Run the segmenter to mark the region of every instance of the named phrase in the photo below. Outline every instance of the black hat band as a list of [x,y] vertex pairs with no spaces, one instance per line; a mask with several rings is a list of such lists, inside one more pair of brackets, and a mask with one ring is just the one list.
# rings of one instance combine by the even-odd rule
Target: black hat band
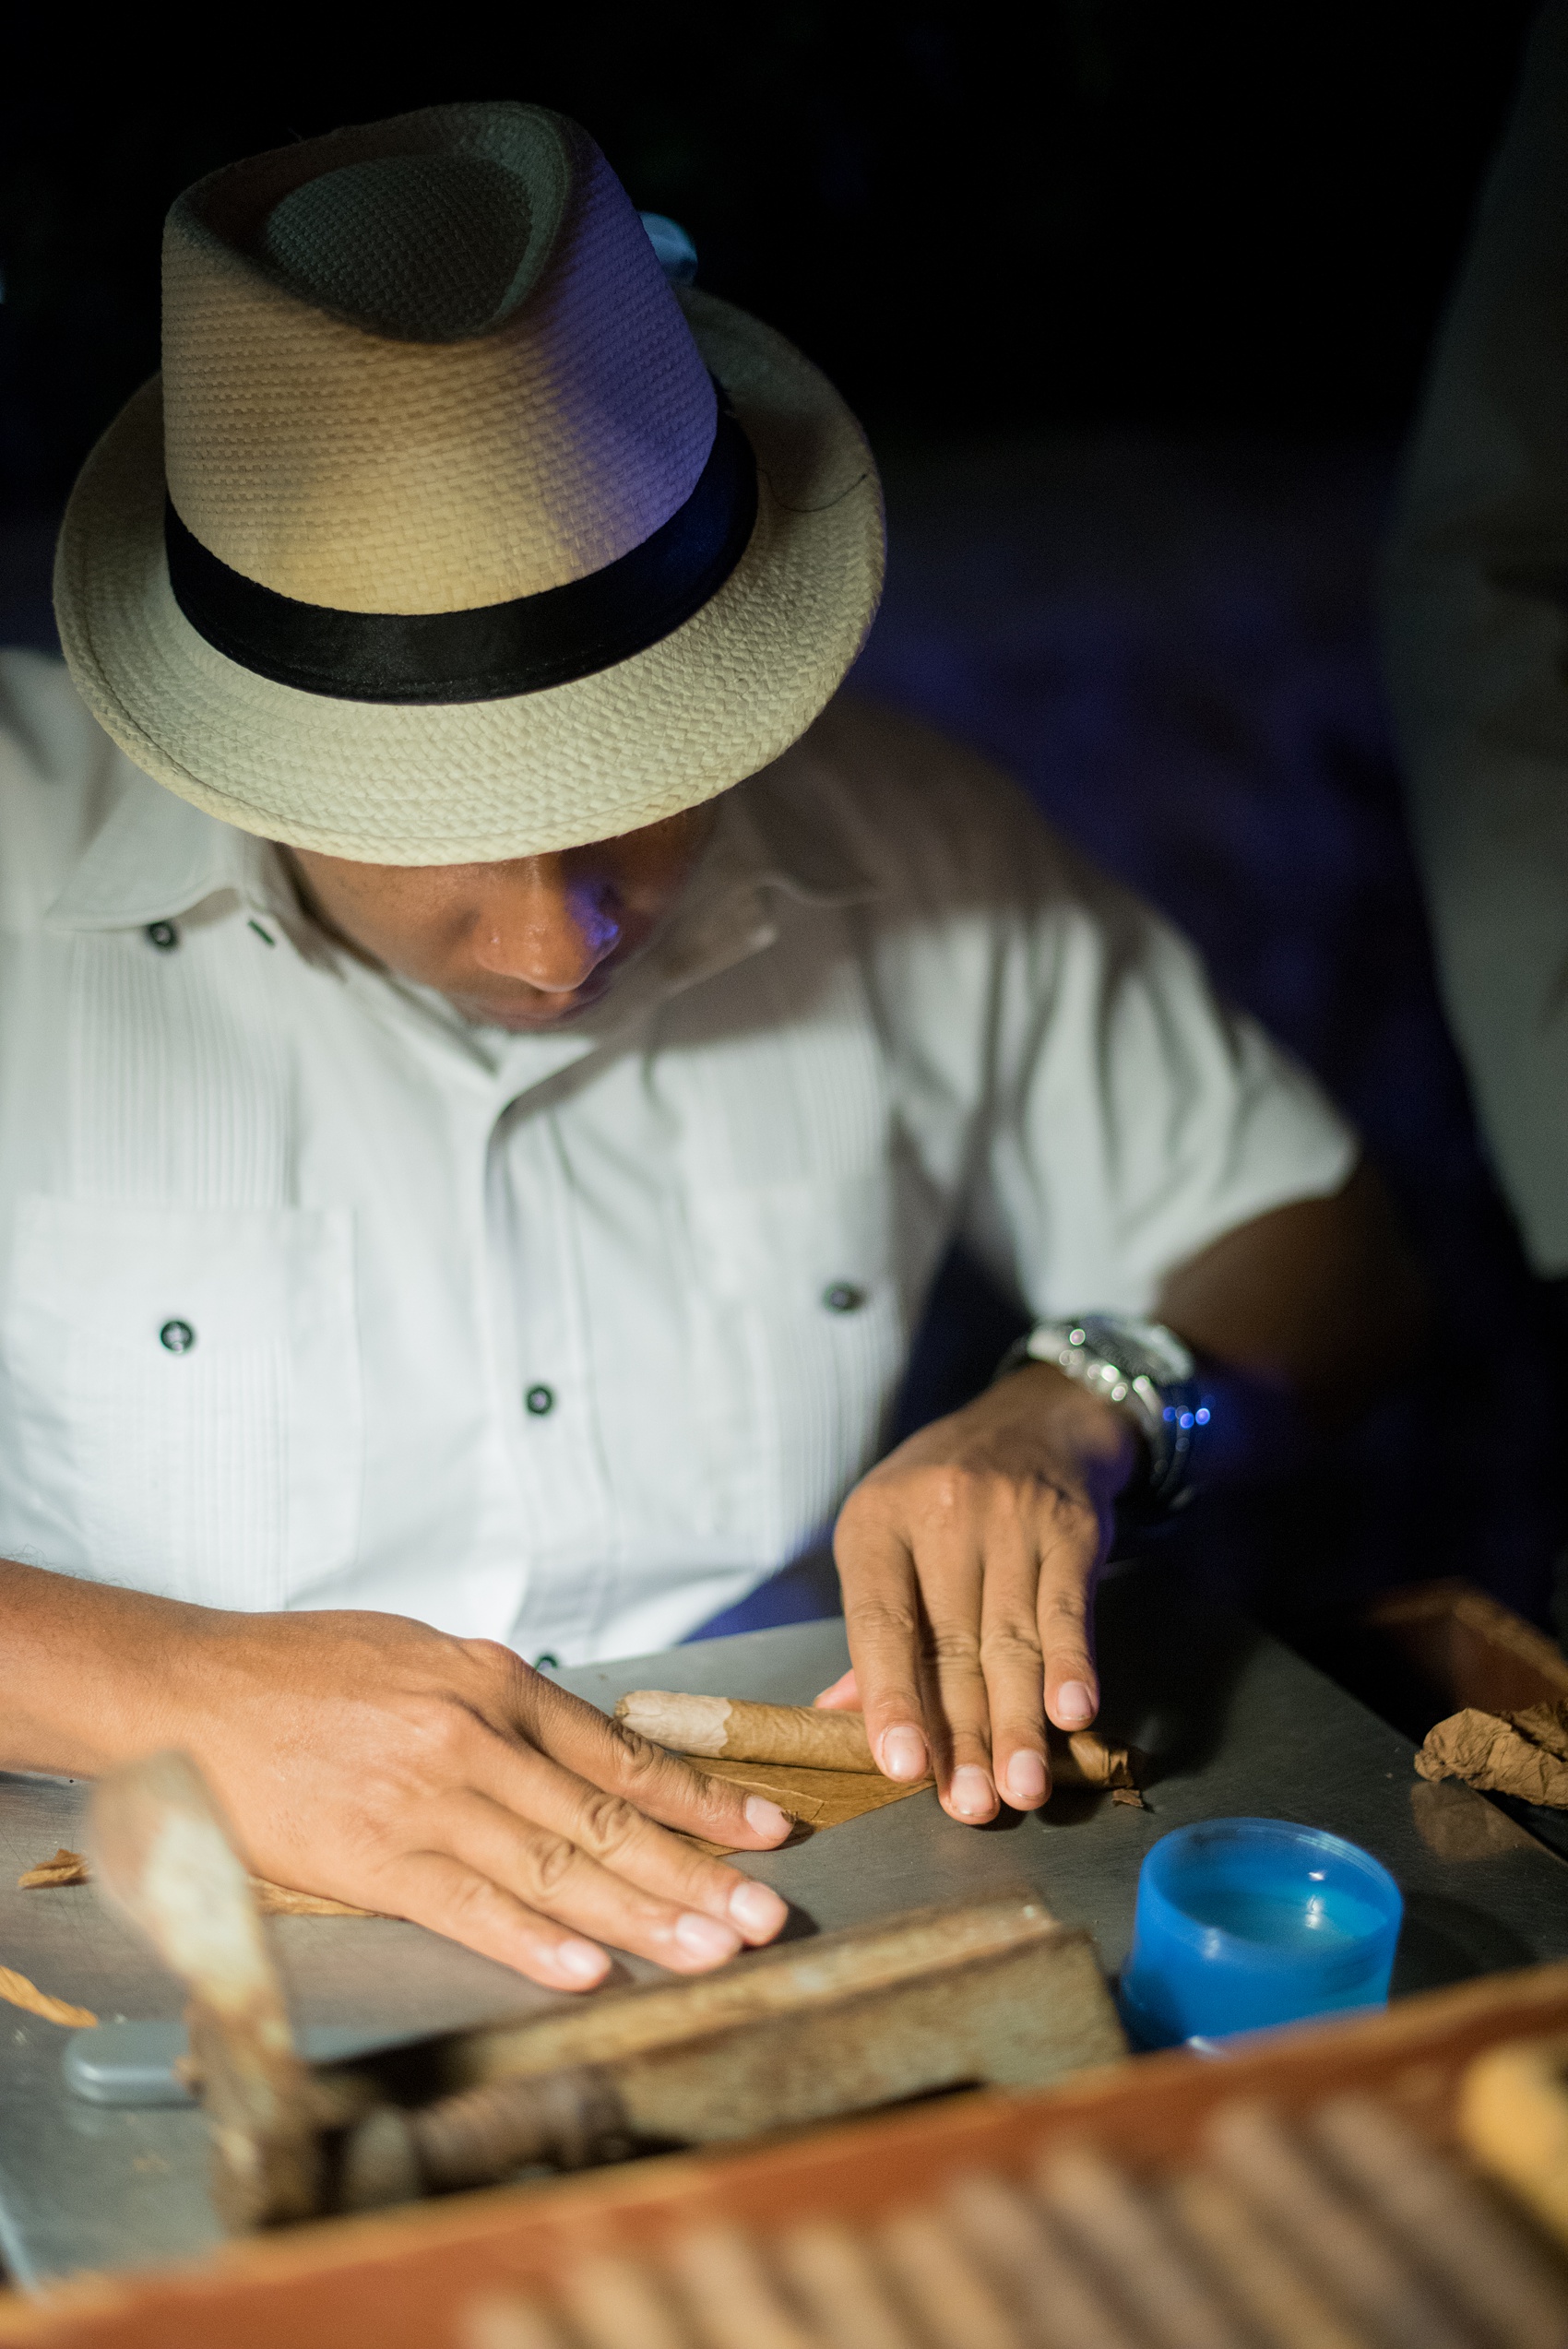
[[754,453],[720,396],[715,438],[705,467],[687,500],[648,538],[596,573],[537,593],[469,610],[421,614],[366,613],[315,605],[279,594],[232,569],[195,537],[167,500],[164,530],[171,585],[181,611],[198,634],[236,664],[287,686],[336,699],[397,705],[434,705],[498,700],[564,684],[622,662],[671,635],[711,599],[738,564],[754,527],[758,493]]

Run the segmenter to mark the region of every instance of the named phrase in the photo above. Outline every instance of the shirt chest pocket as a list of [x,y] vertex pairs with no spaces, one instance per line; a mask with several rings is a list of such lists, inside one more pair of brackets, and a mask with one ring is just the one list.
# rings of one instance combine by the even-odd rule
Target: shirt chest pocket
[[695,1289],[700,1300],[697,1353],[713,1440],[715,1472],[740,1529],[766,1537],[784,1556],[821,1532],[873,1456],[903,1367],[909,1335],[895,1245],[893,1187],[885,1170],[861,1178],[700,1187],[688,1199]]
[[171,1210],[33,1197],[21,1205],[4,1329],[15,1453],[45,1523],[56,1524],[72,1556],[46,1560],[167,1596],[236,1608],[276,1608],[352,1562],[357,1542],[362,1446],[350,1217],[347,1210]]
[[703,1283],[718,1295],[776,1315],[836,1313],[840,1320],[878,1301],[892,1288],[895,1273],[890,1185],[881,1173],[837,1180],[707,1186],[695,1192],[691,1206],[694,1240]]

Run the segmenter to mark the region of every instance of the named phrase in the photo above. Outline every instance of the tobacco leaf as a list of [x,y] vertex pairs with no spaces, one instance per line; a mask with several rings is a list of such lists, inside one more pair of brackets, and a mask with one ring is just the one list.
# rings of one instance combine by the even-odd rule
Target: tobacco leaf
[[[915,1782],[894,1782],[878,1774],[822,1769],[803,1764],[740,1762],[690,1754],[683,1757],[694,1769],[775,1802],[797,1823],[790,1845],[930,1788],[935,1782],[930,1774]],[[1110,1791],[1114,1804],[1146,1809],[1134,1780],[1141,1759],[1122,1749],[1108,1749],[1091,1734],[1078,1738],[1086,1755],[1072,1757],[1063,1769],[1056,1738],[1052,1742],[1052,1767],[1058,1782],[1074,1790]],[[728,1856],[735,1847],[687,1834],[682,1838],[713,1856]],[[1086,1760],[1097,1774],[1087,1775]]]
[[802,1823],[822,1831],[928,1788],[933,1782],[930,1775],[914,1782],[895,1781],[865,1772],[821,1769],[803,1764],[740,1762],[729,1760],[690,1757],[693,1768],[771,1800]]
[[1467,1707],[1434,1726],[1414,1759],[1420,1775],[1432,1782],[1455,1776],[1479,1789],[1504,1793],[1538,1804],[1568,1809],[1568,1761],[1545,1742],[1537,1742],[1524,1726],[1543,1714],[1549,1719],[1540,1726],[1554,1735],[1559,1724],[1559,1707],[1542,1706],[1506,1717]]
[[[764,1763],[692,1755],[684,1757],[695,1770],[772,1801],[796,1822],[791,1844],[926,1789],[934,1783],[930,1776],[912,1783],[892,1781],[877,1774],[817,1769],[804,1764]],[[736,1847],[687,1834],[683,1839],[713,1855],[725,1857]]]
[[383,1914],[326,1896],[294,1890],[252,1875],[249,1880],[260,1912],[264,1916],[334,1916],[358,1918],[374,1917]]
[[58,1847],[52,1860],[39,1864],[24,1871],[17,1880],[18,1890],[61,1887],[86,1883],[89,1880],[88,1865],[83,1856],[64,1847]]
[[0,1966],[0,1998],[24,2011],[58,2025],[68,2027],[96,2027],[99,2019],[94,2012],[40,1990],[28,1977],[7,1967]]
[[1568,1698],[1507,1713],[1504,1717],[1534,1744],[1559,1759],[1568,1761]]
[[[380,1914],[326,1896],[299,1891],[253,1875],[248,1879],[261,1915],[366,1917]],[[82,1885],[89,1881],[89,1869],[84,1856],[60,1847],[52,1859],[27,1869],[18,1880],[18,1889],[43,1889]]]

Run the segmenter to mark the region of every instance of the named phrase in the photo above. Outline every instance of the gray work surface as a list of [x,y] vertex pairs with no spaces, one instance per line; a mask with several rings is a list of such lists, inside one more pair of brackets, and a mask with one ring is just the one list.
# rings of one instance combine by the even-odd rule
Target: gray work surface
[[[1106,1728],[1147,1749],[1157,1765],[1146,1814],[1096,1796],[1058,1796],[1046,1812],[970,1830],[947,1820],[929,1791],[747,1867],[790,1897],[798,1931],[836,1928],[923,1904],[1034,1886],[1063,1920],[1090,1928],[1109,1973],[1126,1957],[1140,1858],[1171,1827],[1215,1815],[1255,1813],[1310,1822],[1351,1837],[1387,1864],[1405,1892],[1408,1918],[1396,1975],[1396,1994],[1568,1952],[1568,1867],[1479,1796],[1454,1784],[1431,1788],[1412,1774],[1410,1744],[1282,1646],[1236,1619],[1200,1607],[1155,1571],[1141,1568],[1104,1585],[1098,1610]],[[219,2239],[207,2192],[203,2120],[194,2110],[100,2107],[67,2095],[61,2074],[65,2032],[0,2004],[0,2248],[15,2280],[30,2285],[70,2270],[156,2262],[203,2251]],[[64,1845],[80,1847],[83,1785],[0,1774],[0,1961],[104,2019],[175,2019],[183,2003],[178,1987],[89,1889],[16,1892],[16,1875]],[[279,1919],[276,1939],[301,2024],[384,2029],[388,2038],[536,2011],[560,1999],[413,1926],[382,1920]],[[731,1638],[559,1676],[604,1708],[634,1686],[659,1686],[806,1702],[847,1663],[843,1626],[837,1620]]]

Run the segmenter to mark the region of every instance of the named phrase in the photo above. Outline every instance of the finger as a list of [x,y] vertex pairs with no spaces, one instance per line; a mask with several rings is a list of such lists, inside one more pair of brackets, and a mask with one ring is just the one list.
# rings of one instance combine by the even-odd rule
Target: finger
[[631,1800],[638,1809],[667,1825],[738,1850],[771,1850],[787,1838],[793,1822],[779,1807],[731,1782],[707,1775],[554,1684],[538,1677],[530,1687],[524,1727],[528,1738],[578,1778]]
[[1051,1780],[1043,1694],[1043,1667],[1037,1617],[1039,1566],[1036,1544],[1028,1531],[1012,1516],[989,1527],[984,1537],[980,1647],[989,1715],[992,1770],[997,1791],[1016,1810],[1036,1809],[1049,1797]]
[[1051,1720],[1065,1731],[1087,1727],[1099,1711],[1099,1692],[1093,1657],[1090,1608],[1100,1548],[1097,1531],[1075,1524],[1056,1528],[1045,1536],[1036,1610],[1041,1650],[1045,1709]]
[[423,1852],[400,1858],[377,1891],[377,1898],[389,1913],[405,1917],[515,1970],[550,1989],[584,1990],[602,1982],[612,1966],[606,1952],[570,1929],[533,1911],[489,1878],[446,1853]]
[[814,1700],[814,1706],[826,1709],[860,1709],[861,1702],[857,1672],[852,1667],[828,1688],[820,1692]]
[[[456,1857],[537,1913],[576,1931],[647,1958],[678,1973],[704,1973],[740,1953],[742,1932],[728,1921],[639,1886],[608,1867],[567,1835],[525,1819],[479,1793],[458,1792],[441,1806],[440,1834]],[[650,1836],[662,1833],[640,1821]]]
[[923,1776],[931,1764],[921,1684],[919,1599],[912,1557],[902,1538],[845,1508],[836,1531],[835,1552],[845,1602],[846,1624],[871,1749],[885,1776],[908,1782]]
[[[593,1782],[534,1748],[493,1736],[472,1772],[475,1792],[523,1831],[536,1824],[582,1853],[612,1879],[666,1904],[674,1916],[691,1911],[706,1929],[690,1928],[682,1946],[697,1954],[711,1949],[714,1963],[734,1951],[721,1948],[707,1927],[754,1945],[772,1940],[786,1921],[789,1907],[777,1892],[707,1854],[700,1853],[653,1821],[641,1794]],[[637,1790],[639,1765],[658,1776],[669,1766],[701,1783],[699,1774],[614,1724],[614,1766],[604,1771]],[[529,1882],[517,1881],[513,1889],[552,1915],[561,1913]],[[717,1827],[726,1812],[715,1804],[711,1816]],[[723,1835],[704,1828],[707,1841],[723,1842]],[[469,1852],[475,1865],[489,1865],[486,1857]],[[583,1918],[584,1929],[602,1929]],[[674,1963],[656,1950],[661,1963]]]
[[995,1816],[999,1805],[992,1774],[992,1736],[987,1687],[980,1653],[982,1575],[980,1548],[968,1525],[934,1538],[929,1535],[916,1541],[916,1564],[927,1623],[924,1674],[928,1694],[927,1715],[932,1726],[938,1793],[944,1809],[966,1824],[980,1824]]

